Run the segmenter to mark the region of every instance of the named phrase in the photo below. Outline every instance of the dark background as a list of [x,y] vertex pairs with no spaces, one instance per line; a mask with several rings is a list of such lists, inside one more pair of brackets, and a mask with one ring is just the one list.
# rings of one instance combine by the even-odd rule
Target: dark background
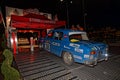
[[[108,26],[117,27],[117,29],[120,25],[120,20],[119,22],[120,16],[120,0],[84,0],[84,10],[83,7],[83,0],[72,0],[73,3],[71,5],[70,2],[69,4],[70,0],[63,0],[68,2],[69,19],[70,23],[70,25],[74,24],[75,25],[79,24],[83,26],[83,16],[84,12],[86,13],[85,22],[86,20],[86,25],[88,26],[103,27]],[[32,8],[36,8],[40,10],[40,12],[45,12],[52,13],[53,15],[57,14],[60,21],[61,20],[66,20],[67,16],[66,18],[66,7],[65,2],[60,2],[60,0],[1,0],[1,6],[6,6],[19,8],[24,9]]]

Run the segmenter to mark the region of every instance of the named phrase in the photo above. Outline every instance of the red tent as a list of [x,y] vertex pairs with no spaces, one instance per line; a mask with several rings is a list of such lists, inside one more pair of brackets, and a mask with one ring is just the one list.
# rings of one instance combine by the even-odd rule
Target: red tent
[[56,21],[48,19],[46,16],[42,15],[33,14],[30,14],[23,16],[11,15],[11,26],[17,28],[33,29],[46,29],[55,28],[63,26],[65,26],[66,22],[65,24],[65,21]]

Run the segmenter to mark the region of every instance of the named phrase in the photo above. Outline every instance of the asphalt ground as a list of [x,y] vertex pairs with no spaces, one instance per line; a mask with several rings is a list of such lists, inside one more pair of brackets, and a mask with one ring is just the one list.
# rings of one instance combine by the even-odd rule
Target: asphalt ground
[[[24,52],[19,54],[15,56],[15,62],[16,62],[13,67],[14,67],[19,70],[21,75],[23,79],[24,80],[120,80],[120,46],[113,46],[109,47],[109,57],[108,61],[103,61],[98,63],[97,66],[93,67],[90,67],[83,64],[75,63],[71,66],[69,66],[63,63],[62,59],[58,57],[53,54],[50,53],[43,50],[38,50],[33,53],[29,52],[25,53]],[[0,76],[0,80],[3,80],[3,76],[1,74]]]
[[87,66],[83,64],[75,63],[71,66],[64,64],[62,59],[58,57],[53,54],[50,53],[43,50],[40,50],[33,53],[23,53],[15,56],[15,60],[17,64],[19,70],[24,80],[120,80],[120,54],[120,49],[117,45],[117,47],[113,46],[115,47],[109,47],[110,49],[109,53],[109,57],[108,61],[103,61],[98,63],[97,66],[91,67]]
[[120,45],[118,46],[110,46],[109,49],[109,53],[113,55],[120,55]]

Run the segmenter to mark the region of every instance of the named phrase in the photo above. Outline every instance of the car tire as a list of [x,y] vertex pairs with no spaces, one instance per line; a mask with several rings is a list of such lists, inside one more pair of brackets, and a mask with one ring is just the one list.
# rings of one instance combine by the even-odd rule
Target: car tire
[[68,52],[64,52],[62,56],[64,63],[66,63],[68,65],[72,65],[74,62],[72,54]]

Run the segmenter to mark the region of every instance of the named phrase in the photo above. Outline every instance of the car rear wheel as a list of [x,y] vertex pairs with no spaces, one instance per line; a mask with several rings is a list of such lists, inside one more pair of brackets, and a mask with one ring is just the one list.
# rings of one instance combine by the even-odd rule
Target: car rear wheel
[[72,65],[74,61],[73,58],[72,54],[71,54],[68,52],[64,52],[62,57],[63,57],[64,64],[65,63],[68,65]]

